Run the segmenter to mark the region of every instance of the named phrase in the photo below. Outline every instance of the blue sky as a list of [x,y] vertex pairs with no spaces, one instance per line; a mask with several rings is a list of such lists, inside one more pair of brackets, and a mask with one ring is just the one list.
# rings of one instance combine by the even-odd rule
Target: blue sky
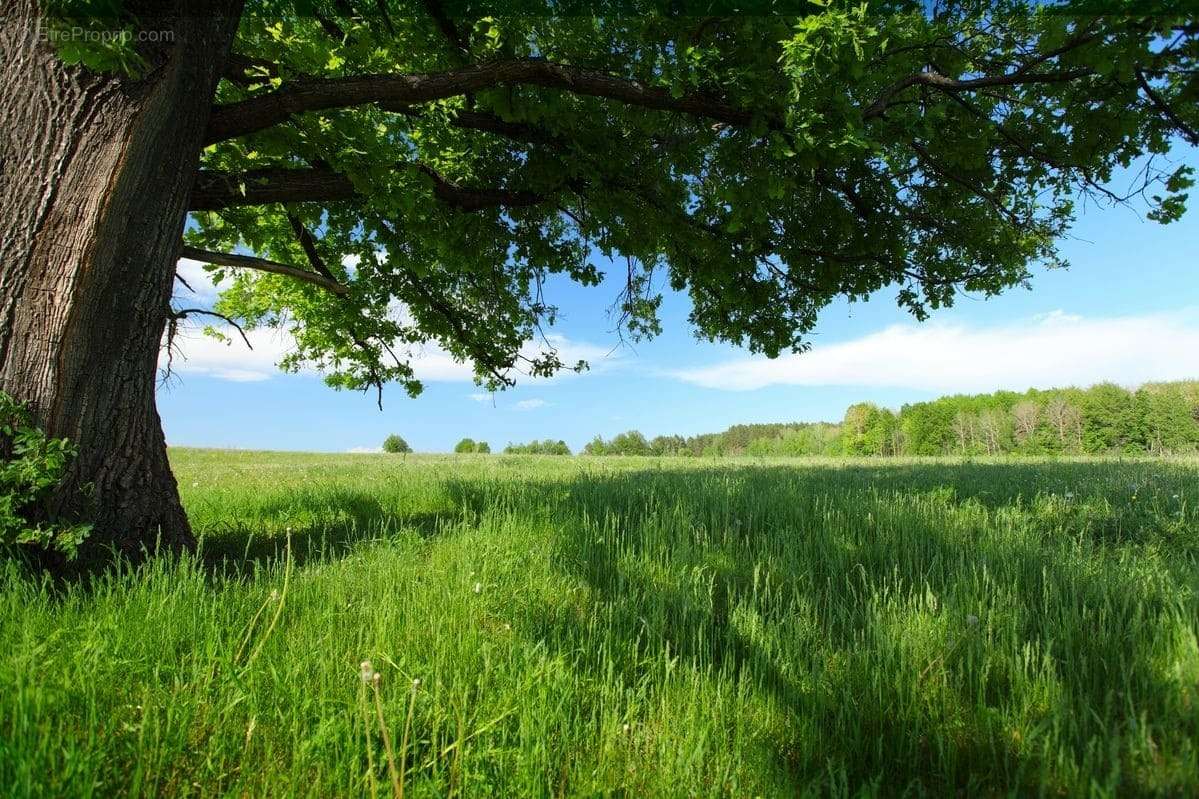
[[[607,312],[618,289],[614,284],[586,290],[562,280],[549,287],[562,312],[556,328],[565,362],[583,356],[593,365],[590,372],[544,380],[521,380],[516,388],[490,397],[470,382],[469,370],[432,351],[418,361],[418,373],[426,378],[424,394],[412,400],[398,387],[386,393],[381,413],[372,394],[333,391],[315,375],[284,375],[271,367],[286,343],[263,331],[253,352],[239,342],[227,347],[193,332],[183,341],[183,357],[175,360],[176,376],[157,396],[167,439],[173,445],[326,451],[375,450],[389,432],[401,433],[417,451],[448,451],[463,436],[489,441],[493,449],[534,438],[562,438],[576,450],[597,433],[607,437],[633,427],[647,434],[716,432],[738,422],[838,420],[849,403],[866,400],[893,407],[942,394],[1114,381],[1131,386],[1148,380],[1199,377],[1199,208],[1174,225],[1161,226],[1126,208],[1099,208],[1086,211],[1061,247],[1071,269],[1035,272],[1032,290],[1015,289],[987,301],[966,295],[922,325],[896,307],[891,289],[864,303],[834,303],[821,316],[810,352],[769,361],[737,348],[697,341],[687,323],[687,298],[668,295],[662,309],[664,333],[652,341],[621,347]],[[210,292],[197,265],[180,266],[203,295]]]

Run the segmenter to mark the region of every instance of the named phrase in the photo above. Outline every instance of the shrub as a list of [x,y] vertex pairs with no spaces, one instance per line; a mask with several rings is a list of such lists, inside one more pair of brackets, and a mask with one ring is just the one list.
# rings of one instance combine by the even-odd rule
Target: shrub
[[53,439],[36,426],[28,410],[6,393],[0,391],[0,545],[33,545],[57,551],[72,559],[91,530],[91,524],[67,522],[53,519],[46,504],[54,488],[60,485],[70,460],[75,454],[75,447],[66,439]]
[[470,438],[463,438],[454,448],[455,453],[460,454],[473,453],[477,451],[477,446],[478,446],[474,440]]
[[404,454],[412,452],[411,448],[405,440],[400,436],[396,434],[391,434],[384,440],[383,447],[384,452],[395,454]]
[[476,443],[475,452],[478,454],[490,454],[491,450],[489,444],[485,441],[479,441]]

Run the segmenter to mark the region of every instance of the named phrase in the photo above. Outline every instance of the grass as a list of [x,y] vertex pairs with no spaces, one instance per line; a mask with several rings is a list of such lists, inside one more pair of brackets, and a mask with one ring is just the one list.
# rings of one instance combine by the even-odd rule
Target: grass
[[177,796],[498,795],[738,796],[898,794],[1199,795],[1199,462],[1191,461],[958,462],[772,462],[515,457],[343,456],[177,450],[172,453],[184,500],[204,547],[200,556],[113,571],[87,585],[52,586],[11,563],[0,565],[0,789],[10,796]]

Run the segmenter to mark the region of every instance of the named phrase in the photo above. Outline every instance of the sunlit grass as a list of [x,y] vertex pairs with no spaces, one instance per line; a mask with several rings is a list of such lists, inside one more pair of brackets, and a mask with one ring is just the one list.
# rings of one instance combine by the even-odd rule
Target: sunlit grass
[[179,450],[172,453],[183,496],[203,545],[200,557],[113,572],[86,586],[54,587],[10,564],[0,567],[0,783],[9,795],[391,795],[400,783],[406,796],[497,795],[755,796],[877,793],[1110,795],[1199,793],[1199,467],[1197,461],[975,462],[787,462],[475,456],[336,456]]

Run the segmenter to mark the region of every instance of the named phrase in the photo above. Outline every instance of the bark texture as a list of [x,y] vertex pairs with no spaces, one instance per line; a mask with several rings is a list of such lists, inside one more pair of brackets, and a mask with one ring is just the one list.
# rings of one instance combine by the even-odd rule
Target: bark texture
[[[157,365],[187,205],[216,83],[235,29],[240,2],[154,4],[153,10],[139,16],[142,30],[157,30],[160,43],[138,47],[151,65],[142,78],[95,73],[62,64],[52,45],[40,39],[33,0],[16,0],[0,8],[0,106],[5,112],[0,156],[0,388],[27,403],[50,435],[69,437],[80,449],[66,484],[54,502],[56,511],[80,514],[96,523],[90,545],[113,546],[134,557],[157,545],[182,549],[194,542],[167,459],[163,433],[154,400]],[[169,15],[171,5],[185,13]]]

